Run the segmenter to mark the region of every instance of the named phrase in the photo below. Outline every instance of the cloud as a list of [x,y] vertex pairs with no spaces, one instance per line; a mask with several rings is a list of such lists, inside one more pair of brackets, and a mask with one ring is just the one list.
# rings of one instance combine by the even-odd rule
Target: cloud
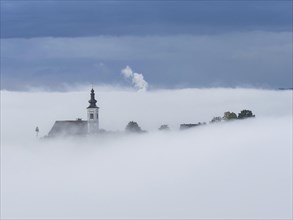
[[[43,38],[21,39],[5,39],[1,41],[1,74],[2,78],[1,89],[24,90],[27,86],[48,87],[54,90],[61,89],[63,84],[83,84],[87,83],[112,84],[124,84],[119,74],[122,68],[127,64],[143,73],[148,82],[153,87],[165,87],[169,88],[184,87],[225,87],[248,86],[272,88],[287,87],[292,87],[292,32],[275,33],[269,32],[244,32],[231,34],[199,36],[185,35],[140,37],[136,36],[112,37],[105,36],[88,38]],[[97,63],[103,63],[103,67],[97,66]]]
[[144,80],[144,78],[143,74],[138,73],[134,73],[130,67],[128,66],[125,67],[127,68],[122,69],[121,72],[125,78],[130,79],[131,79],[132,83],[134,86],[134,87],[138,89],[138,91],[146,91],[148,87],[148,83]]
[[107,2],[103,1],[93,2],[77,2],[73,1],[67,2],[44,2],[30,1],[22,2],[4,1],[1,8],[1,25],[2,29],[1,34],[1,38],[13,38],[54,37],[75,37],[108,35],[117,36],[134,35],[138,36],[157,35],[198,34],[211,34],[224,33],[238,31],[266,31],[271,32],[292,31],[292,2],[288,1],[256,1],[231,1],[223,3],[213,2],[190,1],[176,2],[164,2],[160,1],[152,2],[143,1],[137,2]]
[[[100,112],[100,127],[110,130],[123,130],[129,120],[136,120],[141,127],[150,131],[143,135],[128,135],[106,136],[98,138],[66,139],[42,141],[36,139],[34,129],[38,125],[40,129],[40,135],[46,135],[55,120],[70,119],[86,116],[86,108],[89,95],[88,89],[74,90],[66,92],[15,92],[1,91],[1,158],[1,218],[174,218],[178,219],[187,218],[253,218],[265,219],[276,218],[287,219],[292,218],[292,200],[291,196],[292,182],[292,91],[278,91],[247,89],[197,89],[161,90],[139,93],[119,88],[95,88]],[[205,126],[183,132],[178,131],[179,123],[207,121],[227,110],[238,112],[244,108],[251,109],[256,115],[255,119]],[[158,126],[168,123],[172,130],[166,133],[157,131]]]
[[127,68],[122,69],[121,73],[123,74],[125,78],[129,78],[133,77],[133,73],[132,69],[128,66],[125,67]]

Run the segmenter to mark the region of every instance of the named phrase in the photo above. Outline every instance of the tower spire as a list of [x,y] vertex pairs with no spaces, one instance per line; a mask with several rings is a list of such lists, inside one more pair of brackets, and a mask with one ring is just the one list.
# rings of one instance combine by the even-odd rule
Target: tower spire
[[90,96],[91,94],[91,99],[88,101],[90,104],[88,108],[99,108],[96,106],[97,100],[95,99],[95,95],[93,87],[92,89],[91,92]]
[[91,97],[89,101],[90,104],[88,108],[87,107],[88,123],[88,133],[90,134],[94,134],[99,132],[99,107],[96,105],[97,101],[95,98],[95,95],[93,87],[91,90],[91,94],[90,95]]

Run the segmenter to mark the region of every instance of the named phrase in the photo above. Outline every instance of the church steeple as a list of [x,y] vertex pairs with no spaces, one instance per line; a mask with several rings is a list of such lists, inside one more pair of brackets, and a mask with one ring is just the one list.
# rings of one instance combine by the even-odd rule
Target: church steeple
[[88,133],[90,134],[94,134],[99,132],[99,107],[96,105],[97,101],[95,98],[95,95],[94,90],[92,87],[91,94],[91,98],[89,101],[90,104],[88,108],[87,106],[88,125]]
[[88,108],[99,108],[96,106],[97,100],[95,99],[95,95],[94,90],[92,87],[91,93],[90,96],[91,94],[91,99],[89,101],[90,104]]

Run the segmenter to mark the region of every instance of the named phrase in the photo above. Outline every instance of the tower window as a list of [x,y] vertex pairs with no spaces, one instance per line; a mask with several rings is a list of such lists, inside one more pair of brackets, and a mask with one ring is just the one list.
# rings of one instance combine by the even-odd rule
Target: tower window
[[90,119],[94,119],[94,114],[92,112],[90,115]]

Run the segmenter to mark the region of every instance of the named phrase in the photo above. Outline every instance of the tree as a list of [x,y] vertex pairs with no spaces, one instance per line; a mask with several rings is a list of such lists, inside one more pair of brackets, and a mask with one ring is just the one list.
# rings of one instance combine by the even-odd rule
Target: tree
[[223,119],[219,116],[215,117],[213,117],[213,119],[209,122],[212,123],[221,122],[222,120]]
[[170,130],[169,126],[165,124],[163,126],[162,124],[159,128],[159,130],[162,130],[160,131],[165,130],[167,131]]
[[130,121],[127,125],[125,129],[125,131],[130,132],[142,132],[142,131],[138,124],[136,123],[138,122]]
[[223,118],[225,120],[232,120],[237,119],[237,115],[233,112],[228,112],[230,111],[226,112],[225,111]]
[[255,115],[253,115],[252,111],[248,110],[242,110],[238,115],[238,119],[243,119],[248,118],[255,117]]
[[39,130],[38,125],[35,129],[36,135],[38,137]]

